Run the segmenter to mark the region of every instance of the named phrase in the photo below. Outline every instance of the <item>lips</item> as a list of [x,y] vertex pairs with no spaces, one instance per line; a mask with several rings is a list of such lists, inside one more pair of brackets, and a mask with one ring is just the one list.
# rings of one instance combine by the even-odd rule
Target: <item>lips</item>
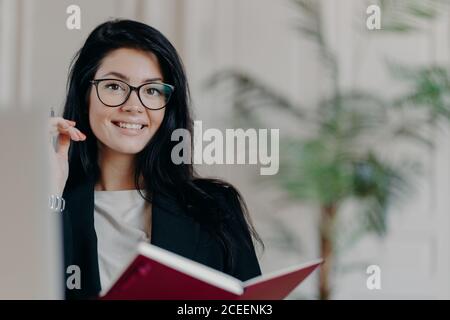
[[145,134],[148,130],[148,125],[146,124],[135,122],[115,121],[111,121],[119,134],[123,136],[127,136],[132,137],[139,136]]
[[140,130],[141,130],[149,125],[145,124],[147,123],[128,121],[111,121],[114,125],[123,129]]

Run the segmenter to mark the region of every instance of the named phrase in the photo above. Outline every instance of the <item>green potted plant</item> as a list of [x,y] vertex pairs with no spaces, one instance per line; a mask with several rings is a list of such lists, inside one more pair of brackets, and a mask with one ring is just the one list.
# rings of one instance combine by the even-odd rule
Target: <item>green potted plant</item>
[[[233,81],[234,109],[249,122],[257,125],[262,120],[258,116],[264,106],[269,106],[297,120],[299,125],[311,127],[310,134],[303,136],[284,136],[280,151],[280,173],[274,177],[292,198],[313,203],[320,214],[319,238],[321,254],[325,261],[320,272],[319,299],[329,299],[331,294],[330,274],[335,260],[337,238],[342,230],[337,230],[337,219],[343,203],[353,200],[359,204],[359,225],[356,234],[363,235],[371,231],[381,236],[387,233],[388,207],[400,198],[409,194],[411,190],[409,181],[417,171],[418,164],[407,159],[393,160],[385,156],[379,146],[388,141],[392,143],[403,143],[405,138],[430,148],[433,144],[422,130],[440,116],[448,119],[450,112],[446,97],[450,93],[449,78],[444,68],[426,66],[417,70],[395,64],[389,66],[394,75],[411,82],[410,91],[392,101],[366,91],[355,89],[342,91],[338,78],[340,68],[334,53],[326,42],[323,34],[321,16],[321,1],[293,0],[301,15],[301,22],[297,26],[303,36],[308,36],[316,43],[320,56],[330,78],[331,93],[325,96],[313,108],[304,108],[290,101],[259,79],[239,70],[223,70],[208,80],[209,86],[216,86],[225,81]],[[436,4],[444,1],[400,1],[395,4],[391,1],[378,1],[386,16],[385,32],[414,32],[418,20],[431,19],[437,15]],[[425,118],[403,117],[401,122],[392,122],[392,117],[410,107],[418,107],[425,110]],[[352,235],[352,241],[358,240]]]

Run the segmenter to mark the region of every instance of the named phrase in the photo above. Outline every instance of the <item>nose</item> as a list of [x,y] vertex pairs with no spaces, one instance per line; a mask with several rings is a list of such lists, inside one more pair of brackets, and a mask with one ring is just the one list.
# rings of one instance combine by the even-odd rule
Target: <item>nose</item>
[[145,110],[145,108],[140,101],[138,97],[138,94],[136,90],[132,90],[132,91],[126,102],[122,105],[121,109],[124,111],[129,112],[136,112],[143,113]]

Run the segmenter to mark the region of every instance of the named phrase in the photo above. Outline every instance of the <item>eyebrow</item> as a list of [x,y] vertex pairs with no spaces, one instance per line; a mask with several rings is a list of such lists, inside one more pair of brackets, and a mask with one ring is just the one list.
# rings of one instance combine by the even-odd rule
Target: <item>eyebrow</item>
[[[119,77],[117,78],[127,81],[131,80],[127,76],[123,74],[118,72],[113,71],[105,74],[103,74],[102,78],[108,76],[112,76]],[[158,77],[159,78],[149,78],[142,81],[142,83],[148,82],[157,81],[157,80],[162,81],[162,79]]]

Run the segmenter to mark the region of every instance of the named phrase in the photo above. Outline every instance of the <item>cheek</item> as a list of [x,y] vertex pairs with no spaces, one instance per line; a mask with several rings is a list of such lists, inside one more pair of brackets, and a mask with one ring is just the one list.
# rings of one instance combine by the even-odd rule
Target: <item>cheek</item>
[[105,120],[109,118],[109,114],[112,110],[102,105],[98,100],[95,94],[95,92],[91,91],[88,105],[89,111],[88,110],[89,116],[89,122],[92,130],[94,134],[98,137],[102,135],[101,129],[105,123]]
[[89,99],[88,107],[89,119],[90,125],[95,134],[96,124],[98,123],[101,112],[99,107],[98,104],[97,100],[93,91],[91,91]]
[[164,109],[153,111],[147,111],[148,116],[150,124],[150,131],[152,136],[158,129],[163,121],[165,113],[165,107]]

